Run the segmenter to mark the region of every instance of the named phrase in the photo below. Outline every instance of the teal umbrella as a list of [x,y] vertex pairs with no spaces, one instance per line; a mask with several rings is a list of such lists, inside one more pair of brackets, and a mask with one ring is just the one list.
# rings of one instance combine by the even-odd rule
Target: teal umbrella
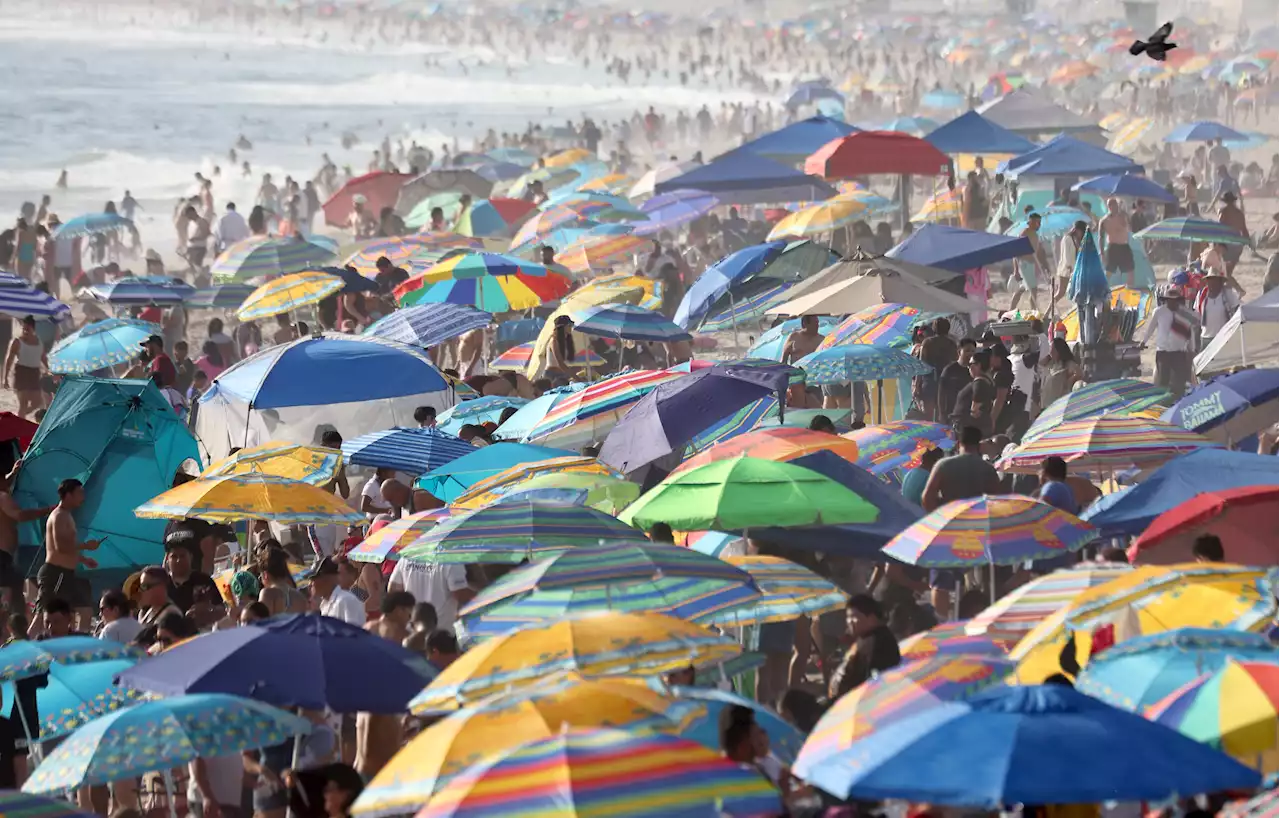
[[133,666],[137,660],[129,659],[94,662],[70,666],[54,663],[50,667],[46,686],[38,690],[37,701],[40,723],[39,740],[47,741],[67,735],[94,719],[138,702],[145,696],[143,692],[114,684],[115,675]]

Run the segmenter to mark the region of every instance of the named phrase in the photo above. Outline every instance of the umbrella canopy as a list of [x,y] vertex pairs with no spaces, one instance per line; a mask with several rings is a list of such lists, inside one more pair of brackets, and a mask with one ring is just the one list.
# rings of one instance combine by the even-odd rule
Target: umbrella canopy
[[805,616],[815,617],[821,614],[843,609],[849,596],[834,584],[809,569],[779,557],[751,555],[722,557],[725,562],[743,570],[751,579],[759,590],[759,596],[710,615],[700,621],[727,627],[739,627],[789,621]]
[[554,555],[576,547],[596,545],[604,541],[643,541],[642,535],[607,514],[583,507],[551,502],[513,498],[478,510],[455,514],[401,551],[401,559],[440,563],[475,563],[482,562],[515,563]]
[[233,310],[239,307],[257,288],[249,284],[227,283],[219,283],[206,288],[197,289],[184,300],[184,305],[190,309],[226,309]]
[[362,542],[347,552],[347,557],[354,562],[365,562],[379,564],[388,561],[397,561],[401,551],[450,515],[448,507],[417,513],[394,520],[368,535]]
[[1277,666],[1276,648],[1262,635],[1203,628],[1182,628],[1176,630],[1128,639],[1092,657],[1077,679],[1078,690],[1124,710],[1140,713],[1204,674],[1220,669],[1231,659],[1252,661]]
[[748,457],[739,457],[712,463],[670,476],[624,511],[619,519],[648,530],[656,522],[664,522],[675,530],[690,531],[712,530],[735,531],[753,527],[873,522],[879,513],[871,504],[840,484],[816,472],[798,466]]
[[178,280],[159,277],[131,277],[133,276],[102,284],[95,284],[86,289],[87,294],[95,300],[120,306],[129,305],[147,305],[170,306],[177,305],[194,292],[194,288]]
[[491,699],[451,715],[425,729],[401,749],[365,788],[351,809],[353,815],[374,817],[415,811],[453,778],[522,742],[556,737],[563,728],[608,727],[640,731],[677,729],[690,723],[701,708],[695,700],[677,700],[659,693],[638,679],[585,679],[573,675],[566,680]]
[[85,374],[132,361],[137,358],[140,344],[152,335],[160,333],[160,327],[153,323],[128,319],[111,318],[88,324],[55,344],[49,353],[48,362],[50,371],[57,374]]
[[460,656],[414,699],[409,708],[414,714],[425,715],[453,712],[496,692],[536,689],[554,674],[573,672],[585,677],[632,676],[653,676],[679,669],[734,658],[742,649],[733,639],[691,623],[657,613],[599,612],[561,619],[538,628],[512,631],[487,641]]
[[30,818],[95,818],[94,814],[80,811],[72,804],[64,799],[51,797],[43,797],[10,790],[0,790],[0,813],[15,816],[30,816]]
[[739,148],[759,155],[771,157],[779,161],[798,162],[833,139],[852,133],[858,129],[838,119],[819,115],[795,122],[746,142]]
[[131,645],[125,645],[85,636],[68,636],[34,642],[24,641],[12,642],[0,648],[0,682],[12,682],[48,673],[53,662],[65,667],[83,664],[136,658],[142,655],[141,649]]
[[1240,234],[1235,228],[1218,222],[1192,217],[1176,217],[1163,220],[1133,234],[1137,238],[1155,241],[1206,242],[1240,245],[1249,245],[1250,237]]
[[337,256],[334,252],[322,246],[300,239],[257,236],[242,240],[225,249],[211,264],[210,273],[215,280],[240,281],[269,276],[280,276],[332,262]]
[[450,232],[425,231],[414,235],[379,239],[366,242],[346,259],[345,265],[353,267],[362,274],[373,276],[378,272],[376,264],[379,258],[386,257],[391,264],[398,266],[424,262],[435,263],[441,259],[436,256],[442,253],[446,256],[459,255],[471,250],[484,250],[486,245],[479,239]]
[[423,475],[475,451],[475,447],[459,438],[434,428],[407,428],[398,427],[343,441],[342,450],[348,461],[354,465],[388,468],[413,476]]
[[577,447],[605,437],[635,403],[662,384],[685,377],[683,373],[672,372],[665,370],[641,370],[625,373],[597,382],[557,403],[529,433],[528,439],[546,444]]
[[[930,131],[925,139],[943,152],[949,154],[1019,154],[1034,149],[1035,143],[994,123],[975,111],[969,111]],[[922,103],[930,97],[937,91],[927,93]]]
[[1078,470],[1111,471],[1134,467],[1148,467],[1158,465],[1179,454],[1203,448],[1216,448],[1217,444],[1198,434],[1158,420],[1112,414],[1061,423],[1032,442],[1022,444],[996,464],[998,470],[1017,473],[1035,473],[1046,456],[1058,456]]
[[0,313],[11,317],[24,318],[29,315],[61,321],[70,316],[70,307],[48,294],[32,287],[23,278],[0,269]]
[[482,310],[493,312],[529,309],[565,295],[572,285],[567,276],[548,270],[545,266],[507,255],[477,252],[453,257],[434,265],[396,288],[395,296],[402,307],[429,302],[442,302],[472,305]]
[[1049,574],[1035,578],[1006,595],[966,623],[964,632],[971,635],[990,635],[997,638],[1019,640],[1042,622],[1058,615],[1060,622],[1065,619],[1064,608],[1085,591],[1108,582],[1131,570],[1128,565],[1113,563],[1091,563],[1073,568],[1060,569]]
[[[406,215],[421,201],[437,194],[450,193],[465,193],[476,199],[483,199],[491,194],[493,183],[473,169],[459,168],[435,168],[410,179],[402,179],[391,204],[395,205],[395,212],[400,215]],[[510,161],[499,157],[492,157],[500,161]]]
[[364,517],[339,497],[314,485],[270,474],[248,473],[198,479],[168,490],[136,508],[137,517],[153,519],[170,519],[195,518],[213,522],[234,522],[252,519],[265,519],[288,525],[297,524],[349,524],[363,521]]
[[699,190],[676,190],[648,199],[639,207],[646,219],[636,221],[636,235],[649,236],[665,230],[671,230],[701,217],[719,205],[719,200],[712,195]]
[[846,433],[843,437],[857,444],[860,453],[855,463],[875,475],[881,475],[903,468],[912,468],[918,464],[923,453],[931,448],[948,449],[955,445],[952,430],[942,424],[920,421],[894,421],[889,423],[866,427]]
[[532,202],[519,199],[501,198],[494,198],[473,202],[466,211],[461,214],[454,227],[459,234],[469,236],[509,236],[520,223],[538,207]]
[[465,492],[454,499],[451,505],[458,509],[478,509],[498,502],[536,477],[549,475],[564,476],[573,475],[595,477],[620,478],[621,474],[594,458],[576,455],[554,457],[534,462],[519,463],[485,478],[471,485]]
[[1228,659],[1221,667],[1194,680],[1151,707],[1146,714],[1149,719],[1174,729],[1195,740],[1223,751],[1249,765],[1257,767],[1257,761],[1266,757],[1265,772],[1276,772],[1277,733],[1276,726],[1280,708],[1277,691],[1280,686],[1280,666],[1272,662],[1250,662]]
[[786,462],[820,451],[830,451],[851,462],[857,462],[859,454],[858,444],[847,439],[805,429],[779,427],[753,430],[718,443],[685,460],[673,473],[681,473],[706,464],[743,455],[766,460]]
[[[531,341],[513,346],[489,362],[488,367],[493,370],[504,371],[512,371],[524,373],[527,369],[536,352],[536,343]],[[605,359],[593,350],[589,348],[584,348],[577,351],[570,363],[574,368],[583,368],[589,366],[599,367],[605,363]],[[586,383],[577,383],[579,387],[586,388]]]
[[1271,484],[1205,492],[1157,517],[1129,548],[1130,559],[1136,563],[1170,565],[1194,560],[1193,546],[1198,537],[1208,534],[1216,535],[1223,544],[1226,558],[1230,562],[1249,565],[1275,565],[1279,562],[1274,541],[1268,534],[1268,526],[1280,516],[1280,488]]
[[475,329],[480,329],[489,326],[493,320],[493,315],[467,305],[444,303],[427,303],[395,310],[367,327],[362,334],[385,338],[404,344],[425,348],[433,347]]
[[486,396],[459,403],[437,416],[437,427],[440,431],[456,435],[464,425],[471,424],[498,423],[503,412],[508,408],[516,409],[528,403],[528,399],[512,396]]
[[859,344],[833,347],[811,353],[796,362],[797,366],[805,371],[805,383],[810,384],[837,384],[855,381],[915,376],[929,373],[933,370],[918,359],[905,352],[888,348]]
[[833,232],[863,218],[872,208],[864,202],[856,199],[843,199],[838,198],[815,204],[791,214],[778,221],[769,233],[768,240],[775,240],[790,237],[803,237]]
[[1058,557],[1081,548],[1097,537],[1097,531],[1074,516],[1042,502],[1020,495],[988,496],[951,502],[935,510],[890,541],[884,548],[885,553],[905,563],[930,567],[967,567],[984,564],[1010,565],[1032,560]]
[[319,486],[323,486],[334,480],[343,463],[342,453],[338,450],[322,447],[311,447],[275,441],[242,449],[233,455],[211,464],[201,473],[200,478],[212,478],[231,475],[256,474],[266,474]]
[[435,671],[422,657],[376,635],[337,619],[314,614],[281,615],[244,627],[205,634],[176,645],[119,675],[120,684],[166,696],[220,692],[248,696],[281,707],[326,708],[339,712],[401,713],[415,694],[435,676]]
[[928,320],[929,313],[922,313],[917,308],[893,302],[879,304],[875,307],[850,314],[832,330],[826,334],[818,348],[823,349],[846,344],[862,344],[901,347],[909,344],[911,329]]
[[1122,712],[1063,685],[1028,687],[995,686],[960,701],[944,703],[894,723],[894,730],[879,731],[815,765],[805,777],[816,786],[840,798],[917,800],[939,804],[997,809],[1006,804],[1053,804],[1156,800],[1181,792],[1209,792],[1257,786],[1260,776],[1232,759],[1139,716]]
[[68,736],[39,766],[24,785],[24,791],[44,793],[108,783],[182,765],[197,758],[213,758],[281,744],[292,737],[307,734],[312,726],[308,720],[252,699],[222,694],[199,694],[142,702],[99,718]]
[[529,249],[557,229],[570,228],[590,228],[598,224],[597,220],[567,205],[557,204],[537,213],[524,222],[511,240],[510,249],[513,252]]
[[640,486],[633,482],[605,474],[551,472],[538,475],[510,486],[504,497],[586,506],[607,514],[616,515],[640,496]]
[[719,814],[738,816],[774,814],[781,807],[778,792],[768,780],[694,741],[657,733],[635,733],[609,729],[568,729],[551,738],[521,743],[452,780],[421,809],[420,818],[528,818],[555,813],[578,815],[614,814],[618,804],[625,803],[627,816],[654,818]]
[[662,313],[627,304],[607,304],[588,308],[573,315],[574,330],[584,334],[615,337],[621,339],[663,343],[692,340],[692,335],[666,318]]
[[1137,173],[1142,171],[1142,166],[1127,157],[1065,134],[1060,134],[1044,144],[1001,163],[997,166],[1001,172],[1015,177],[1024,176],[1093,176],[1110,173]]
[[902,640],[899,644],[899,652],[903,662],[934,658],[938,656],[963,655],[1004,657],[1017,640],[999,639],[983,635],[971,635],[966,633],[967,620],[959,620],[940,624]]
[[628,191],[627,198],[634,200],[646,199],[654,196],[656,185],[677,177],[689,170],[699,167],[697,162],[676,162],[672,161],[659,164],[644,173]]
[[1177,198],[1171,194],[1161,185],[1145,177],[1131,174],[1109,174],[1095,177],[1075,184],[1071,189],[1079,191],[1090,191],[1111,196],[1139,199],[1157,202],[1176,202]]
[[455,460],[424,475],[414,484],[446,502],[452,502],[476,484],[514,466],[574,455],[571,451],[521,443],[501,442],[474,450]]
[[1023,443],[1035,441],[1064,422],[1077,421],[1112,413],[1127,414],[1142,410],[1161,402],[1169,396],[1168,389],[1137,379],[1114,379],[1090,383],[1063,396],[1045,408],[1023,436]]
[[81,215],[59,225],[52,233],[52,239],[74,238],[103,233],[113,232],[126,229],[135,230],[135,225],[132,221],[117,214],[104,212]]
[[809,156],[804,163],[805,172],[827,179],[843,179],[876,174],[900,174],[934,176],[946,174],[950,166],[949,158],[930,143],[918,137],[894,131],[861,131],[834,139]]
[[258,287],[242,304],[235,314],[240,321],[252,321],[294,311],[303,307],[317,303],[343,289],[345,284],[341,278],[318,271],[302,271],[277,278]]
[[1207,121],[1201,121],[1177,126],[1164,137],[1164,141],[1173,143],[1227,141],[1243,141],[1248,138],[1236,130],[1215,122]]
[[383,208],[396,206],[401,189],[412,178],[409,174],[375,171],[349,180],[326,201],[321,206],[326,224],[331,227],[346,228],[357,204],[361,204],[365,214],[375,219],[379,217]]
[[936,224],[925,224],[885,254],[890,258],[956,272],[994,264],[1014,258],[1030,255],[1032,250],[1029,240],[1022,236],[1001,236],[979,231]]
[[1258,432],[1274,422],[1277,403],[1280,398],[1280,371],[1273,369],[1248,369],[1204,382],[1196,389],[1190,392],[1163,414],[1161,419],[1202,434],[1211,439],[1228,445]]
[[653,189],[658,194],[684,189],[694,189],[714,195],[722,205],[743,204],[761,204],[797,201],[819,201],[835,195],[836,191],[820,179],[770,159],[739,148],[702,165],[697,165],[683,174],[656,184]]
[[[803,318],[793,318],[779,323],[758,336],[756,342],[745,352],[745,357],[750,358],[781,361],[785,345],[791,334],[800,331]],[[839,323],[838,319],[830,316],[820,316],[818,332],[822,335],[829,335]]]
[[637,258],[650,246],[649,240],[636,234],[625,233],[619,234],[610,233],[598,234],[593,230],[563,248],[556,256],[556,260],[571,272],[582,274],[598,271],[607,271],[619,266],[628,266],[632,259]]
[[693,716],[691,722],[677,731],[678,736],[696,741],[705,747],[718,751],[722,749],[720,739],[720,715],[727,707],[745,707],[754,711],[754,719],[769,736],[770,754],[785,764],[792,764],[804,740],[803,734],[777,714],[768,706],[728,691],[703,687],[674,686],[668,692],[677,702],[687,705],[698,705],[701,713]]

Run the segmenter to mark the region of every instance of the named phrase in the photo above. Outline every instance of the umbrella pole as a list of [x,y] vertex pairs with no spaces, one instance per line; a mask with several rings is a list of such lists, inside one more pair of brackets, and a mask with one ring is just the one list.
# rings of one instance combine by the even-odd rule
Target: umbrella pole
[[176,801],[176,789],[173,778],[171,769],[166,769],[162,775],[165,788],[166,796],[170,818],[177,818]]
[[737,353],[740,349],[740,345],[738,327],[736,319],[736,300],[733,295],[731,288],[728,292],[731,308],[730,313],[734,342],[734,352]]

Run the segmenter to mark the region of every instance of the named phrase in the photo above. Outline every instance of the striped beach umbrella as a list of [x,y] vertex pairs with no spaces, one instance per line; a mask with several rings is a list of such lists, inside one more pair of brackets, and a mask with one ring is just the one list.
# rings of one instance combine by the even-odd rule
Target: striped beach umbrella
[[625,198],[606,194],[573,192],[556,199],[554,207],[566,207],[577,212],[580,216],[599,222],[618,222],[645,219],[645,213]]
[[342,451],[348,462],[354,465],[393,469],[414,476],[422,475],[476,450],[472,445],[454,436],[433,428],[409,428],[397,427],[342,441]]
[[698,324],[699,331],[705,333],[723,332],[739,327],[746,327],[763,317],[768,309],[777,304],[785,292],[792,286],[792,282],[780,282],[744,298],[733,300],[730,305],[721,310],[709,315]]
[[595,458],[575,455],[571,456],[553,457],[543,460],[516,464],[471,485],[465,492],[454,499],[452,503],[453,507],[461,509],[479,509],[500,501],[508,494],[518,489],[535,478],[550,475],[591,475],[622,479],[622,475]]
[[708,463],[744,455],[767,460],[785,462],[820,451],[831,451],[851,463],[857,463],[860,451],[856,442],[841,437],[799,428],[780,427],[751,430],[718,443],[685,460],[673,473],[679,473]]
[[258,287],[242,304],[235,314],[240,321],[253,321],[290,312],[319,302],[343,289],[344,283],[340,277],[317,271],[301,271],[276,278]]
[[566,205],[555,205],[532,216],[523,223],[512,239],[510,250],[515,252],[532,247],[554,230],[568,227],[591,228],[599,222]]
[[8,271],[0,270],[0,313],[13,317],[23,318],[29,315],[44,318],[60,320],[71,314],[70,307],[48,294],[32,287],[22,278]]
[[1073,568],[1060,569],[1049,574],[1035,578],[1011,592],[965,623],[964,632],[973,636],[986,635],[1001,639],[1019,640],[1041,623],[1057,615],[1065,616],[1064,609],[1078,596],[1091,588],[1106,583],[1131,570],[1130,565],[1114,563],[1091,563]]
[[904,338],[909,339],[910,330],[925,318],[918,309],[904,304],[886,303],[850,315],[826,335],[817,349],[825,349],[844,344],[864,344],[890,346]]
[[865,202],[852,198],[837,198],[824,202],[820,202],[786,216],[775,225],[768,235],[770,241],[785,238],[796,238],[823,234],[833,232],[863,218],[871,208]]
[[209,287],[198,289],[184,300],[184,305],[189,309],[236,309],[257,289],[253,286],[247,284],[229,283],[216,283]]
[[982,634],[972,635],[965,632],[966,620],[951,622],[946,622],[902,640],[899,644],[899,652],[903,662],[933,658],[937,656],[970,655],[1004,658],[1017,640],[999,639]]
[[1170,393],[1164,388],[1138,379],[1113,379],[1088,384],[1063,396],[1045,408],[1023,436],[1022,443],[1028,443],[1036,440],[1064,422],[1076,421],[1111,413],[1127,414],[1145,409],[1167,399]]
[[684,373],[677,373],[664,370],[641,370],[625,373],[597,382],[559,402],[529,433],[528,439],[546,445],[574,448],[604,438],[632,405],[659,385],[682,377]]
[[701,453],[720,443],[751,431],[763,422],[771,418],[776,419],[778,415],[778,402],[775,396],[767,396],[748,404],[732,414],[716,422],[695,436],[686,447],[685,453],[686,457],[692,457]]
[[600,193],[606,193],[614,195],[623,195],[633,183],[631,177],[618,173],[611,173],[589,180],[578,188],[579,192]]
[[664,343],[692,340],[692,334],[675,324],[662,313],[627,304],[606,304],[588,308],[572,314],[575,331],[585,334],[612,337],[620,339]]
[[556,260],[571,272],[580,273],[587,273],[595,271],[607,271],[624,264],[640,254],[646,248],[650,246],[650,241],[636,234],[594,235],[589,233],[575,241],[556,254]]
[[384,256],[395,266],[406,266],[428,254],[441,252],[483,250],[485,244],[478,238],[445,231],[424,231],[413,235],[373,240],[365,244],[358,250],[347,257],[344,264],[353,267],[362,274],[371,276],[377,273],[376,261]]
[[533,203],[521,199],[493,198],[473,202],[457,221],[455,229],[458,234],[472,237],[491,236],[495,237],[510,235],[519,224],[531,213],[537,209]]
[[779,557],[753,555],[749,556],[726,556],[723,560],[747,573],[760,591],[760,597],[719,612],[700,621],[732,627],[791,621],[802,616],[814,616],[842,609],[849,598],[840,588],[807,568]]
[[363,334],[385,338],[405,344],[425,348],[432,347],[470,331],[488,326],[493,320],[493,314],[462,304],[437,303],[426,303],[399,309],[380,319],[365,329]]
[[957,189],[943,192],[931,196],[911,218],[912,222],[929,222],[959,220],[962,214],[961,190]]
[[566,473],[555,472],[537,475],[510,487],[502,497],[554,502],[585,506],[615,516],[640,496],[640,486],[634,482],[607,474],[572,472]]
[[1235,228],[1215,221],[1191,217],[1175,217],[1160,221],[1134,234],[1136,238],[1157,241],[1208,242],[1241,245],[1250,245],[1251,241],[1250,237],[1239,233]]
[[1280,715],[1280,666],[1273,662],[1239,661],[1229,658],[1221,667],[1194,680],[1151,707],[1145,715],[1151,720],[1176,730],[1193,739],[1217,748],[1250,766],[1261,767],[1264,772],[1275,773],[1277,765],[1277,719]]
[[448,518],[451,512],[448,508],[440,508],[416,513],[393,521],[367,536],[363,541],[347,552],[346,557],[355,562],[365,562],[379,564],[387,560],[398,561],[400,551],[436,526],[441,521]]
[[1218,444],[1199,434],[1170,423],[1148,418],[1111,414],[1060,423],[1029,443],[1022,443],[995,465],[1001,471],[1030,474],[1036,473],[1044,459],[1050,456],[1060,457],[1075,469],[1093,472],[1109,472],[1135,467],[1154,467],[1180,454],[1203,448],[1221,448]]
[[597,158],[594,153],[584,148],[576,147],[559,151],[546,157],[543,161],[544,167],[556,168],[567,167],[583,161]]
[[57,227],[52,234],[52,239],[74,238],[135,228],[133,221],[117,214],[104,212],[83,215],[73,218]]
[[650,198],[640,206],[644,218],[636,220],[636,234],[643,236],[651,236],[664,230],[672,230],[702,217],[719,205],[719,200],[714,196],[704,191],[684,189],[672,191]]
[[[511,347],[492,360],[488,365],[491,370],[525,372],[532,358],[536,342],[528,342]],[[590,366],[598,368],[605,363],[605,359],[593,350],[586,348],[577,351],[571,363],[574,367],[583,368]]]
[[550,271],[543,265],[508,255],[477,252],[450,258],[431,267],[398,286],[394,293],[401,307],[433,302],[472,305],[481,310],[497,313],[532,308],[565,295],[572,285],[567,276]]
[[108,318],[85,326],[56,343],[49,353],[48,362],[50,371],[56,374],[82,374],[96,371],[135,360],[138,355],[140,344],[152,335],[160,333],[161,329],[157,324],[130,319]]
[[86,291],[89,296],[98,301],[119,306],[139,306],[148,305],[171,306],[182,303],[184,299],[194,293],[194,288],[180,280],[157,276],[127,277],[108,283],[91,285]]
[[211,275],[215,281],[245,281],[254,278],[285,275],[315,266],[333,262],[337,255],[333,251],[302,239],[256,236],[235,243],[222,252],[213,262],[210,268]]
[[1080,549],[1097,537],[1098,531],[1074,516],[1047,504],[1022,495],[989,495],[949,503],[935,510],[894,537],[882,551],[907,564],[936,568],[1008,565],[1063,555]]
[[1115,132],[1108,147],[1112,152],[1124,155],[1130,154],[1140,145],[1142,138],[1153,129],[1155,122],[1153,118],[1147,117],[1139,117],[1131,120],[1118,128]]

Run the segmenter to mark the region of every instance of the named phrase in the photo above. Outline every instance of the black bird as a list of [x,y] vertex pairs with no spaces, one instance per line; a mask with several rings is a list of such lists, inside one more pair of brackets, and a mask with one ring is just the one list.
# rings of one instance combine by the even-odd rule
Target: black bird
[[1151,58],[1157,61],[1165,61],[1168,52],[1176,48],[1176,43],[1167,42],[1167,38],[1172,34],[1173,26],[1172,22],[1167,22],[1153,34],[1148,42],[1137,40],[1130,46],[1129,51],[1131,55],[1137,56],[1144,53]]

